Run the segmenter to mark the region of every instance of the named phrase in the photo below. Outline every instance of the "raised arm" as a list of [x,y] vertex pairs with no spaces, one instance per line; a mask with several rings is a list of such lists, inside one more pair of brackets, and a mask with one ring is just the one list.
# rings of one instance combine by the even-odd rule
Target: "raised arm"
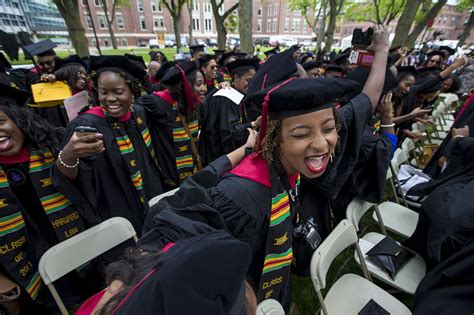
[[381,94],[384,85],[387,61],[387,57],[389,49],[389,32],[381,25],[376,25],[374,28],[374,34],[372,44],[367,49],[374,52],[374,59],[369,76],[362,91],[364,93],[368,96],[371,101],[372,109],[372,113],[374,113],[377,107]]

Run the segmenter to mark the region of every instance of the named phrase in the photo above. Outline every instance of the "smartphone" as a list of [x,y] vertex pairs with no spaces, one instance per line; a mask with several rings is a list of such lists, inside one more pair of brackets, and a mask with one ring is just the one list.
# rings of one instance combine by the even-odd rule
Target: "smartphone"
[[98,129],[94,127],[84,126],[79,126],[75,128],[75,132],[80,133],[98,133]]

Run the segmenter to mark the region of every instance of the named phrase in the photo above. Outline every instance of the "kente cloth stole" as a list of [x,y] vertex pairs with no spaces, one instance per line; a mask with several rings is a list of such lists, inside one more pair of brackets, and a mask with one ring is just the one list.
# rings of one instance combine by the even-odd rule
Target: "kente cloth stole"
[[[115,121],[111,120],[111,118],[107,117],[111,123],[116,142],[122,157],[125,164],[133,186],[142,205],[143,211],[144,211],[148,208],[144,204],[148,202],[143,188],[143,181],[141,172],[139,167],[137,164],[138,158],[131,140],[124,129]],[[130,119],[134,121],[139,131],[153,161],[157,164],[155,151],[152,145],[150,133],[142,118],[138,114],[136,117],[133,112]]]
[[[38,264],[40,257],[36,257],[32,244],[34,241],[30,237],[26,228],[23,214],[24,210],[11,189],[7,175],[2,166],[0,166],[0,262],[9,274],[32,298],[36,299],[43,283],[38,272]],[[56,190],[49,175],[50,169],[56,161],[50,151],[37,151],[31,150],[29,161],[29,175],[33,186],[50,223],[57,237],[60,242],[85,230],[82,220],[75,206],[63,195]],[[25,180],[17,173],[11,180],[16,181]],[[34,196],[25,196],[25,198],[34,198]]]
[[[290,277],[291,264],[293,259],[292,239],[293,225],[293,217],[294,211],[292,207],[288,193],[281,182],[277,173],[271,164],[269,168],[271,188],[271,210],[269,214],[269,228],[268,228],[263,268],[257,293],[258,303],[266,299],[272,298],[281,302],[289,281]],[[296,185],[295,190],[298,190]]]
[[223,73],[223,80],[226,82],[232,82],[232,78],[230,74],[229,74],[227,70],[226,69]]
[[[176,166],[179,183],[197,172],[197,166],[194,160],[190,136],[186,131],[181,121],[176,102],[173,103],[173,108],[175,115],[175,121],[173,125],[173,138],[175,153]],[[189,122],[188,126],[191,134],[195,141],[197,140],[199,130],[198,119]]]

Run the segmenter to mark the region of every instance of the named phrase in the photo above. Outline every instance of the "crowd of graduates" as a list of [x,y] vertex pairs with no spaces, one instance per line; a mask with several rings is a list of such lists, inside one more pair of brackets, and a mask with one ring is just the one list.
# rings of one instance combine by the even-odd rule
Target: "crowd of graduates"
[[[389,48],[388,33],[382,26],[375,26],[372,44],[366,49],[374,56],[370,66],[351,63],[351,50],[328,54],[304,52],[296,45],[281,51],[277,48],[266,51],[264,59],[234,50],[206,53],[203,46],[192,46],[190,58],[170,61],[160,51],[152,51],[149,64],[134,54],[59,58],[49,40],[24,47],[36,62],[32,69],[13,69],[6,58],[0,54],[0,288],[6,288],[0,304],[10,314],[54,313],[55,305],[37,270],[39,259],[50,247],[114,216],[129,220],[140,238],[138,244],[118,247],[58,281],[58,292],[69,307],[92,297],[80,307],[78,314],[254,314],[257,303],[272,297],[288,311],[291,304],[291,273],[308,277],[312,253],[346,215],[346,207],[354,197],[376,203],[383,199],[386,176],[393,153],[407,137],[421,142],[433,121],[430,115],[441,99],[451,96],[456,119],[444,140],[423,171],[432,178],[416,190],[425,197],[415,235],[406,242],[427,261],[428,270],[434,270],[461,251],[472,258],[473,227],[471,197],[473,170],[474,95],[456,95],[463,82],[458,76],[470,60],[448,47],[439,47],[417,57],[399,47]],[[46,105],[35,103],[35,85],[65,81],[72,95],[86,92],[88,100],[70,121],[65,104]],[[436,297],[441,295],[425,289],[414,300],[426,301],[424,294],[434,294],[427,300],[448,311],[455,300],[461,310],[473,309],[472,297],[450,291],[449,302]],[[464,284],[473,290],[472,262],[455,257],[462,269],[457,276],[465,272]],[[150,207],[150,199],[175,189],[175,193]],[[316,241],[304,233],[305,228],[317,230]],[[421,304],[414,306],[419,314],[427,314]]]

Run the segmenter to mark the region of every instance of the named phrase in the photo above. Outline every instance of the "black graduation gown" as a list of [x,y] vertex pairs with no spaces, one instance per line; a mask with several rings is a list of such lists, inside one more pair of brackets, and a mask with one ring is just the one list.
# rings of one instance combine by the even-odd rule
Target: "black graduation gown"
[[474,194],[474,163],[471,162],[468,166],[447,177],[414,186],[408,193],[411,195],[429,195],[423,202],[419,214],[419,220],[415,232],[404,244],[411,248],[421,255],[427,264],[427,270],[431,269],[462,248],[474,238],[474,207],[471,201]]
[[[447,136],[443,141],[424,169],[423,172],[430,176],[432,178],[437,178],[440,174],[441,169],[438,164],[438,160],[439,160],[441,156],[448,156],[453,157],[453,154],[451,154],[453,147],[453,143],[451,137]],[[461,128],[465,126],[469,126],[470,134],[471,137],[474,136],[474,102],[471,102],[455,123],[452,126],[452,128]],[[443,174],[448,174],[445,169],[445,171]]]
[[[74,184],[67,180],[58,169],[54,174],[57,178],[52,178],[66,189],[75,185],[80,188],[86,198],[95,210],[97,216],[102,220],[117,216],[124,217],[131,222],[136,232],[140,235],[148,207],[147,201],[142,206],[131,180],[115,139],[112,128],[105,118],[86,113],[79,116],[67,125],[65,140],[68,141],[78,126],[89,126],[97,128],[99,133],[103,134],[106,151],[100,155],[88,158],[82,159],[79,168],[79,174]],[[138,159],[137,164],[141,171],[143,182],[143,187],[146,197],[150,199],[162,193],[162,189],[159,172],[146,148],[142,137],[133,125],[133,119],[126,122],[119,122],[120,126],[126,131],[135,149]],[[143,120],[147,126],[146,116],[143,109],[135,104],[134,110]]]
[[[356,196],[371,202],[378,202],[383,194],[384,184],[392,150],[392,144],[386,136],[374,135],[368,123],[371,116],[371,104],[369,99],[365,94],[361,94],[337,111],[341,121],[341,129],[338,133],[339,137],[339,146],[334,157],[321,177],[309,180],[302,176],[301,183],[301,195],[302,217],[313,217],[318,225],[322,241],[326,238],[337,223],[345,217],[345,209],[349,202]],[[313,251],[305,247],[298,247],[294,249],[300,266],[295,272],[302,276],[309,276],[309,267]]]
[[251,127],[251,123],[247,123],[246,118],[243,112],[243,105],[236,104],[228,98],[221,96],[213,96],[208,102],[202,106],[206,110],[201,112],[205,115],[201,122],[201,132],[199,138],[199,142],[198,149],[201,157],[206,165],[219,157],[232,151],[245,144],[248,134],[247,128]]
[[434,314],[472,314],[474,307],[474,301],[473,297],[474,287],[474,258],[474,243],[472,240],[470,243],[438,265],[436,268],[427,273],[418,287],[414,297],[414,310],[413,314],[417,315]]

